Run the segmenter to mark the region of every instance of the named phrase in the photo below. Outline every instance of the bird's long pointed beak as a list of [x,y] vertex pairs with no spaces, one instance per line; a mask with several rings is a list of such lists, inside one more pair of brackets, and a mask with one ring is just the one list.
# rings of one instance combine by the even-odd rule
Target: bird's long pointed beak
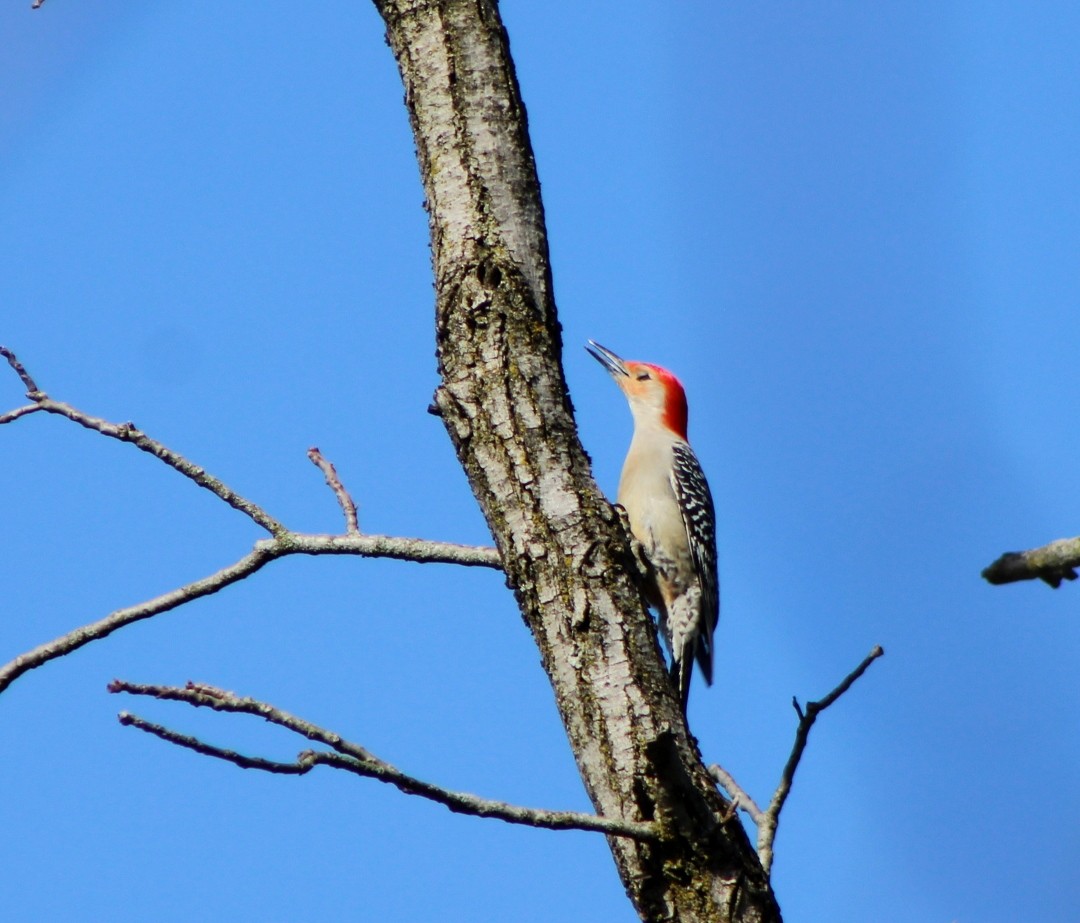
[[617,378],[621,376],[628,376],[629,374],[624,362],[619,356],[589,338],[586,348],[589,353],[600,362],[611,375]]

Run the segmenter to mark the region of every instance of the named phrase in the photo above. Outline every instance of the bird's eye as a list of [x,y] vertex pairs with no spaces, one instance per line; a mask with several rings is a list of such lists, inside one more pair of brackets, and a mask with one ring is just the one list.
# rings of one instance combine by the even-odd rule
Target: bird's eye
[[647,371],[639,372],[636,378],[640,381],[649,380],[651,377]]

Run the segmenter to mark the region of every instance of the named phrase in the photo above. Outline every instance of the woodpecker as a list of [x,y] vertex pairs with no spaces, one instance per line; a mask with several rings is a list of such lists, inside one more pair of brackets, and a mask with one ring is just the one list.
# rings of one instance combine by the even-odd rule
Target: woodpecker
[[632,532],[648,558],[654,577],[647,588],[649,602],[658,610],[660,627],[672,659],[672,675],[685,713],[692,665],[695,658],[707,685],[712,685],[713,635],[719,616],[715,510],[709,486],[696,456],[687,440],[688,405],[683,387],[675,375],[658,365],[624,360],[592,339],[588,341],[587,351],[607,369],[628,400],[635,429],[619,482],[617,501],[626,511]]

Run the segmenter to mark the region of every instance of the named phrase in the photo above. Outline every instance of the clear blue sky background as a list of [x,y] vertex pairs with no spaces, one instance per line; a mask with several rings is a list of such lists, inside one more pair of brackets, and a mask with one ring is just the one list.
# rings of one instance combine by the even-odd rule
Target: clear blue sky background
[[[1080,11],[1074,3],[508,3],[504,5],[544,187],[568,380],[599,483],[613,494],[631,423],[620,396],[582,346],[586,338],[677,370],[692,396],[691,436],[710,476],[721,515],[723,607],[716,686],[693,690],[690,719],[704,751],[766,800],[789,750],[796,721],[789,700],[823,695],[878,642],[888,654],[816,727],[778,834],[775,884],[788,921],[1070,921],[1080,905],[1077,668],[1080,586],[986,586],[978,571],[1000,553],[1079,533],[1077,352],[1080,347]],[[339,531],[336,503],[303,453],[315,443],[339,466],[369,531],[480,543],[489,539],[439,421],[424,412],[436,383],[426,221],[399,80],[374,9],[364,2],[146,5],[22,1],[0,10],[0,335],[52,395],[111,420],[132,420],[301,531]],[[129,629],[21,679],[0,700],[0,891],[10,919],[95,920],[633,920],[603,839],[478,821],[326,769],[302,779],[273,778],[194,756],[117,725],[123,707],[221,743],[288,759],[304,744],[250,720],[107,696],[106,681],[213,682],[326,724],[419,776],[492,797],[551,808],[588,808],[532,642],[497,573],[354,559],[285,560],[222,594]],[[237,560],[260,534],[245,519],[145,455],[55,418],[31,416],[0,432],[1,659]],[[16,377],[0,373],[0,408],[23,402]]]

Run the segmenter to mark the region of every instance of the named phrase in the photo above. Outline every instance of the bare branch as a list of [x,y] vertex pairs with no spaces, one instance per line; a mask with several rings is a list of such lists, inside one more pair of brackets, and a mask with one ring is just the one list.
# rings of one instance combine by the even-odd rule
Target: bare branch
[[50,661],[70,653],[89,643],[103,638],[122,627],[172,609],[197,598],[214,593],[254,573],[278,555],[258,546],[253,551],[235,563],[208,576],[136,605],[119,609],[99,620],[80,627],[18,656],[0,668],[0,694],[22,675]]
[[393,785],[406,794],[416,795],[442,804],[453,812],[478,817],[497,819],[510,823],[552,830],[576,830],[596,832],[638,840],[655,840],[660,838],[660,829],[652,822],[629,821],[576,812],[528,808],[483,798],[467,793],[453,791],[413,778],[386,764],[368,763],[333,753],[313,753],[314,761]]
[[307,454],[321,468],[345,511],[347,535],[308,534],[292,532],[257,505],[242,497],[200,467],[135,428],[131,423],[114,424],[47,397],[11,350],[0,345],[0,354],[18,375],[32,403],[0,416],[1,425],[38,410],[60,415],[96,432],[134,445],[157,458],[240,511],[274,536],[256,543],[252,551],[233,564],[210,575],[136,605],[119,609],[99,620],[80,627],[20,655],[0,668],[0,694],[22,674],[100,639],[129,624],[163,613],[200,597],[213,594],[259,570],[271,560],[293,554],[328,555],[350,554],[367,557],[383,557],[427,563],[454,563],[467,566],[502,567],[496,549],[358,533],[355,506],[329,462],[314,448]]
[[347,534],[359,534],[359,528],[356,504],[340,480],[333,464],[323,456],[317,447],[311,447],[307,453],[309,458],[323,473],[327,484],[334,493],[342,509],[345,518]]
[[731,814],[736,807],[743,810],[757,827],[757,851],[766,874],[770,874],[773,857],[773,845],[780,814],[791,789],[795,773],[807,743],[810,730],[819,714],[831,705],[863,675],[873,661],[884,654],[882,646],[876,646],[862,662],[840,684],[821,700],[807,703],[805,711],[794,697],[791,703],[800,718],[792,751],[783,770],[780,781],[767,809],[763,811],[727,770],[715,763],[709,767],[710,776],[725,790],[732,802]]
[[17,408],[0,416],[0,425],[9,423],[25,415],[42,410],[41,406],[35,403]]
[[1020,552],[1007,552],[983,570],[981,576],[991,584],[997,585],[1039,578],[1053,588],[1058,588],[1064,580],[1071,581],[1077,579],[1076,568],[1080,567],[1080,537],[1068,539],[1060,539],[1038,548]]
[[238,494],[202,468],[143,433],[131,421],[117,424],[87,414],[65,403],[44,396],[37,402],[42,410],[65,417],[82,426],[123,442],[128,442],[145,452],[154,456],[198,485],[208,490],[233,508],[245,514],[257,524],[273,535],[279,535],[287,531],[286,527],[268,514],[259,506]]
[[186,702],[194,707],[208,707],[216,711],[250,714],[304,736],[308,739],[324,744],[343,754],[364,762],[382,762],[365,749],[342,738],[334,732],[328,731],[303,719],[261,701],[248,697],[240,697],[233,693],[205,683],[188,682],[184,687],[174,687],[133,683],[117,679],[112,681],[107,688],[110,693],[125,693],[167,700]]
[[169,687],[114,680],[107,689],[115,694],[119,692],[185,702],[195,707],[209,707],[217,710],[251,714],[332,748],[333,752],[304,750],[294,763],[284,763],[246,755],[208,744],[196,738],[176,732],[126,712],[119,714],[121,724],[138,728],[169,742],[247,768],[282,774],[303,775],[315,765],[325,765],[390,784],[407,794],[416,795],[443,805],[453,812],[546,829],[591,831],[640,840],[658,839],[660,831],[655,824],[579,813],[526,808],[446,789],[411,776],[369,753],[365,748],[345,740],[341,736],[258,700],[243,698],[209,685],[189,682],[185,687]]
[[877,644],[862,662],[831,692],[824,698],[816,702],[808,702],[807,707],[807,720],[811,725],[816,718],[816,715],[830,706],[854,684],[866,671],[874,660],[884,655],[884,649]]
[[8,348],[4,346],[0,346],[0,355],[4,358],[19,377],[27,391],[27,397],[40,393],[40,389],[13,352]]
[[328,555],[356,555],[362,557],[388,558],[423,563],[441,563],[502,569],[501,558],[494,547],[466,545],[422,539],[371,534],[332,535],[288,532],[274,539],[264,539],[256,543],[255,548],[278,548],[278,556],[289,554]]
[[800,716],[792,751],[782,773],[780,781],[767,809],[762,812],[758,821],[758,853],[763,867],[768,875],[773,859],[773,845],[780,814],[790,792],[796,770],[806,746],[810,730],[820,713],[830,706],[854,684],[865,672],[873,661],[885,653],[880,645],[874,648],[860,664],[831,692],[821,700],[807,703],[804,714],[797,701],[793,699],[796,710]]
[[305,764],[276,762],[259,757],[250,757],[231,750],[214,746],[191,736],[182,734],[129,713],[123,711],[118,714],[118,719],[121,725],[134,727],[158,737],[163,740],[191,750],[200,754],[214,757],[229,762],[246,769],[257,769],[278,774],[304,774],[314,765],[311,761]]
[[760,824],[763,813],[752,797],[739,785],[731,774],[718,764],[714,764],[709,767],[709,772],[715,781],[720,785],[731,800],[733,807],[737,807],[745,812],[755,824]]
[[[0,352],[28,389],[27,396],[36,404],[36,409],[65,417],[82,426],[123,442],[128,442],[160,460],[197,484],[213,493],[229,505],[243,513],[275,537],[286,532],[286,527],[268,514],[259,506],[238,494],[199,466],[138,430],[132,422],[114,423],[85,413],[63,402],[53,400],[41,391],[12,351],[0,346]],[[19,408],[1,417],[0,422],[6,423],[30,412],[27,408]]]
[[379,535],[323,535],[285,532],[275,538],[258,541],[251,552],[233,564],[205,577],[138,604],[116,610],[100,620],[87,624],[22,654],[0,667],[0,694],[23,674],[98,640],[127,625],[168,611],[200,597],[214,594],[256,572],[272,560],[294,554],[323,555],[350,555],[396,559],[424,563],[449,563],[498,569],[502,566],[497,551],[491,548]]

